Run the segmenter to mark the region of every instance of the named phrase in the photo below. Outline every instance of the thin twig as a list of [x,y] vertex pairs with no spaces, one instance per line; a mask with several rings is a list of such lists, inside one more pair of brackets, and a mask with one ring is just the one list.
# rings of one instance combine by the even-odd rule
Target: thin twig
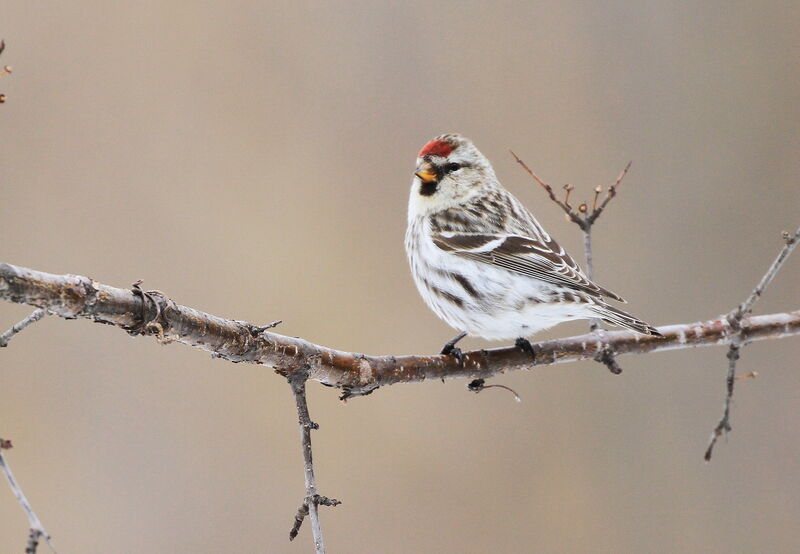
[[745,327],[743,319],[750,314],[755,303],[762,295],[790,255],[800,239],[800,226],[792,236],[784,232],[785,244],[775,259],[747,299],[736,308],[730,312],[726,318],[732,332],[731,340],[727,355],[729,362],[726,377],[726,393],[722,417],[712,432],[704,457],[705,461],[710,461],[715,444],[720,436],[731,431],[730,417],[732,400],[736,378],[735,374],[737,362],[740,356],[740,349],[746,342],[743,337]]
[[325,551],[318,510],[319,505],[335,506],[341,503],[337,500],[319,496],[316,490],[311,440],[311,430],[320,427],[310,419],[306,396],[306,382],[308,378],[308,368],[302,372],[298,372],[288,377],[297,407],[304,461],[304,467],[306,494],[304,500],[295,517],[295,521],[289,535],[290,541],[296,537],[306,515],[309,517],[311,525],[315,548],[315,554],[324,554]]
[[0,439],[0,470],[2,470],[11,489],[27,517],[29,523],[30,531],[26,552],[36,552],[39,537],[43,537],[53,552],[56,552],[51,542],[50,536],[44,528],[41,522],[33,510],[28,500],[14,477],[10,467],[2,454],[2,450],[11,448],[11,441]]
[[597,209],[593,209],[591,213],[587,218],[589,225],[593,224],[599,217],[609,203],[616,195],[617,188],[629,171],[633,161],[629,161],[626,166],[620,174],[614,184],[609,187],[607,195],[603,201]]
[[[584,241],[584,251],[586,262],[586,274],[590,281],[594,281],[594,278],[592,244],[592,238],[591,234],[592,228],[592,223],[588,223],[582,228],[582,232]],[[600,327],[600,321],[597,317],[590,320],[590,331],[597,331]],[[606,357],[603,359],[607,359],[610,355],[613,362],[613,356],[607,348],[604,352]],[[606,364],[612,372],[616,372],[611,367]]]
[[9,329],[0,335],[0,347],[6,347],[13,336],[17,334],[31,324],[41,319],[47,314],[47,310],[41,308],[34,311],[28,316],[14,325]]
[[[580,204],[576,213],[569,204],[569,195],[573,188],[570,184],[563,187],[566,193],[564,202],[558,199],[550,185],[542,181],[514,152],[510,151],[516,160],[524,169],[547,193],[550,199],[562,209],[571,221],[581,229],[584,241],[584,251],[586,259],[586,274],[590,281],[594,280],[591,231],[592,227],[608,204],[615,196],[618,187],[630,169],[633,162],[629,162],[619,175],[614,184],[609,187],[607,195],[599,206],[597,204],[599,196],[602,191],[602,187],[596,187],[591,209],[586,202]],[[622,370],[614,357],[614,351],[606,345],[593,359],[607,366],[612,373],[619,374]],[[590,329],[593,333],[601,328],[599,318],[590,319]]]
[[785,242],[784,246],[756,287],[744,302],[735,310],[733,315],[739,320],[750,313],[756,301],[760,298],[764,291],[774,278],[796,246],[800,240],[800,226],[793,234],[784,233],[783,238]]
[[730,411],[734,389],[736,362],[738,361],[740,348],[739,344],[731,344],[728,351],[727,356],[729,361],[726,379],[726,395],[724,405],[723,415],[717,425],[712,432],[710,440],[704,455],[705,462],[710,461],[716,442],[723,433],[727,435],[728,432],[732,430],[730,423]]
[[[516,160],[524,169],[547,193],[552,201],[561,207],[570,220],[583,228],[583,221],[581,217],[577,215],[567,203],[558,199],[555,194],[551,186],[543,181],[527,166],[525,162],[516,155],[513,151],[509,150]],[[566,192],[570,192],[568,188]]]

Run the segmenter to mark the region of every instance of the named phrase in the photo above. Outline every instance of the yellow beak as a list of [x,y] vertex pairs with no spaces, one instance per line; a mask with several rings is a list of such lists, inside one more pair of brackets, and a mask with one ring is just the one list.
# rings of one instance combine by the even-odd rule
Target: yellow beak
[[438,180],[438,176],[433,167],[431,163],[426,163],[421,165],[415,173],[416,176],[424,183],[430,183],[434,182]]

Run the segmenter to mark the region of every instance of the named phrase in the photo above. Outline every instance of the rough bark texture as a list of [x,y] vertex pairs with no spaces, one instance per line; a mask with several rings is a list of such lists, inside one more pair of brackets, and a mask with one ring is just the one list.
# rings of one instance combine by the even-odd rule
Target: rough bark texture
[[[482,350],[465,353],[463,365],[451,356],[371,356],[323,347],[304,340],[269,332],[262,327],[245,322],[221,318],[174,302],[159,292],[117,288],[101,284],[89,278],[75,275],[57,275],[0,263],[0,299],[33,305],[65,318],[84,318],[121,327],[130,333],[152,335],[164,342],[176,341],[206,350],[233,362],[248,362],[269,365],[285,377],[299,370],[307,370],[309,378],[344,390],[343,398],[370,393],[378,387],[397,383],[450,378],[487,378],[506,371],[529,369],[533,366],[592,359],[603,349],[603,344],[595,333],[536,343],[537,360],[533,362],[528,354],[513,347]],[[658,327],[663,337],[642,336],[626,331],[604,332],[605,344],[615,354],[642,353],[699,346],[728,344],[735,334],[724,317],[707,321]],[[751,317],[742,320],[742,343],[800,335],[800,310],[790,312]]]

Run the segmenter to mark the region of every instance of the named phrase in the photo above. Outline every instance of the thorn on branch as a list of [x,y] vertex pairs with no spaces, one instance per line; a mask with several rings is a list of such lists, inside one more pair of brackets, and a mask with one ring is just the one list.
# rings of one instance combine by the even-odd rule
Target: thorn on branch
[[261,332],[265,331],[265,330],[274,328],[281,324],[284,321],[280,320],[276,320],[272,322],[261,328]]
[[749,379],[754,379],[760,374],[756,371],[752,371],[745,374],[739,375],[735,377],[736,382],[737,381]]
[[512,393],[516,402],[521,402],[522,400],[520,396],[511,388],[507,386],[500,384],[496,384],[486,385],[485,380],[480,378],[472,381],[466,386],[468,390],[475,393],[479,393],[486,389],[491,388],[500,388],[508,391]]

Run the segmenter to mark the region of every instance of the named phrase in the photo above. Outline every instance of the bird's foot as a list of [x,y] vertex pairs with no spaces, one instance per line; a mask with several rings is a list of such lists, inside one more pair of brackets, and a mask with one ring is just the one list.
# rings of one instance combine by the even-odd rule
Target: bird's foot
[[522,337],[518,337],[515,342],[515,346],[524,352],[528,353],[531,357],[534,362],[536,361],[537,357],[533,346],[529,340]]
[[466,335],[466,333],[461,333],[446,343],[443,347],[441,351],[441,355],[451,355],[458,361],[459,365],[464,365],[464,355],[461,349],[455,346],[457,342],[464,338]]

